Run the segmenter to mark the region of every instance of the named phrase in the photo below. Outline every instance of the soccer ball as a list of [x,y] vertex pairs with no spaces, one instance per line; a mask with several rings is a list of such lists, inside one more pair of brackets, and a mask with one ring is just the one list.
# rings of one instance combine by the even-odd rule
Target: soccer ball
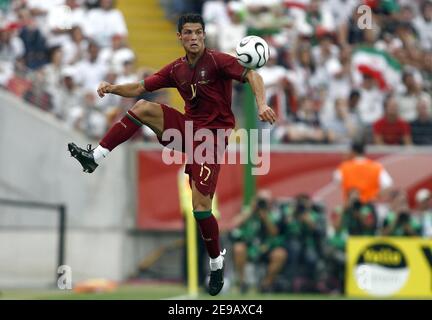
[[255,69],[260,68],[265,65],[269,58],[270,53],[268,45],[265,40],[257,36],[247,36],[242,39],[238,44],[236,48],[236,57],[240,65],[241,65],[249,69]]

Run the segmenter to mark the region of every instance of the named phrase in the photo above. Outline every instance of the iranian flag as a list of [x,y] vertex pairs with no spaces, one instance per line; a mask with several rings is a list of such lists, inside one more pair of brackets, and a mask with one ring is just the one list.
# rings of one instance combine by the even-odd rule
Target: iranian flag
[[354,71],[369,75],[376,79],[381,89],[386,91],[394,88],[401,82],[401,64],[394,58],[386,52],[382,50],[370,47],[360,47],[353,52],[352,61],[352,66]]

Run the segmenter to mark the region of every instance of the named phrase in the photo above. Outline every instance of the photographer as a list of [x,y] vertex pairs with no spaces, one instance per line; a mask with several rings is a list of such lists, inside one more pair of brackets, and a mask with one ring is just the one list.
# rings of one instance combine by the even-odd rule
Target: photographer
[[360,199],[360,195],[358,189],[351,189],[348,195],[347,203],[343,211],[343,219],[342,223],[347,229],[349,235],[375,235],[377,231],[377,215],[374,207],[372,203],[363,203]]
[[314,204],[308,195],[304,194],[300,194],[295,198],[294,202],[283,209],[283,217],[280,228],[285,240],[285,247],[290,256],[288,267],[288,275],[292,282],[293,291],[316,291],[316,285],[321,277],[323,269],[322,251],[322,247],[325,236],[325,222],[322,221],[323,215],[321,208]]
[[398,190],[394,190],[390,196],[391,201],[390,205],[390,209],[385,219],[382,231],[382,235],[391,236],[421,236],[421,225],[417,218],[417,217],[412,216],[410,210],[405,192]]
[[326,276],[325,287],[331,292],[344,293],[345,281],[346,247],[346,243],[348,239],[348,230],[343,223],[343,212],[335,210],[331,217],[331,224],[326,241],[325,252]]
[[282,246],[283,241],[280,236],[278,225],[279,214],[274,209],[270,193],[266,191],[260,191],[251,208],[238,217],[239,217],[235,223],[238,227],[233,230],[230,235],[233,242],[233,257],[236,274],[240,292],[244,293],[248,290],[248,285],[245,276],[245,269],[247,262],[259,263],[263,262],[267,264],[266,274],[260,284],[260,291],[267,292],[273,291],[274,281],[276,277],[283,267],[287,258],[287,252]]

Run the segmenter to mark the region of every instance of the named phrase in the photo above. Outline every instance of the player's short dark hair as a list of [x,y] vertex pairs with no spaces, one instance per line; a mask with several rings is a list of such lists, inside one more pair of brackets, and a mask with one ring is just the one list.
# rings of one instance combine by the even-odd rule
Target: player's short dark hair
[[365,153],[365,142],[361,140],[355,140],[351,145],[351,151],[355,153],[360,155],[364,155]]
[[180,16],[178,22],[178,31],[180,34],[182,29],[185,23],[200,23],[202,26],[204,32],[205,30],[205,24],[203,19],[201,15],[196,13],[188,13]]

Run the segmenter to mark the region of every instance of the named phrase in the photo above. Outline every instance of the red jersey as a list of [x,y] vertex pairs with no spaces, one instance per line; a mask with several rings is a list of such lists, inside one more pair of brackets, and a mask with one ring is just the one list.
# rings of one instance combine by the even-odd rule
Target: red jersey
[[153,75],[145,78],[144,83],[145,89],[150,92],[163,88],[168,88],[173,87],[177,89],[185,102],[185,119],[194,121],[194,129],[205,128],[213,129],[222,128],[234,128],[235,124],[235,119],[231,109],[232,91],[232,79],[244,82],[244,78],[248,69],[241,66],[233,56],[212,50],[205,49],[203,54],[193,67],[188,62],[186,56],[178,59],[164,67]]
[[395,145],[396,144],[402,144],[403,140],[401,139],[406,135],[410,135],[410,127],[408,123],[403,120],[399,118],[394,122],[390,122],[384,117],[376,121],[373,125],[373,130],[375,134],[381,135],[385,144]]

